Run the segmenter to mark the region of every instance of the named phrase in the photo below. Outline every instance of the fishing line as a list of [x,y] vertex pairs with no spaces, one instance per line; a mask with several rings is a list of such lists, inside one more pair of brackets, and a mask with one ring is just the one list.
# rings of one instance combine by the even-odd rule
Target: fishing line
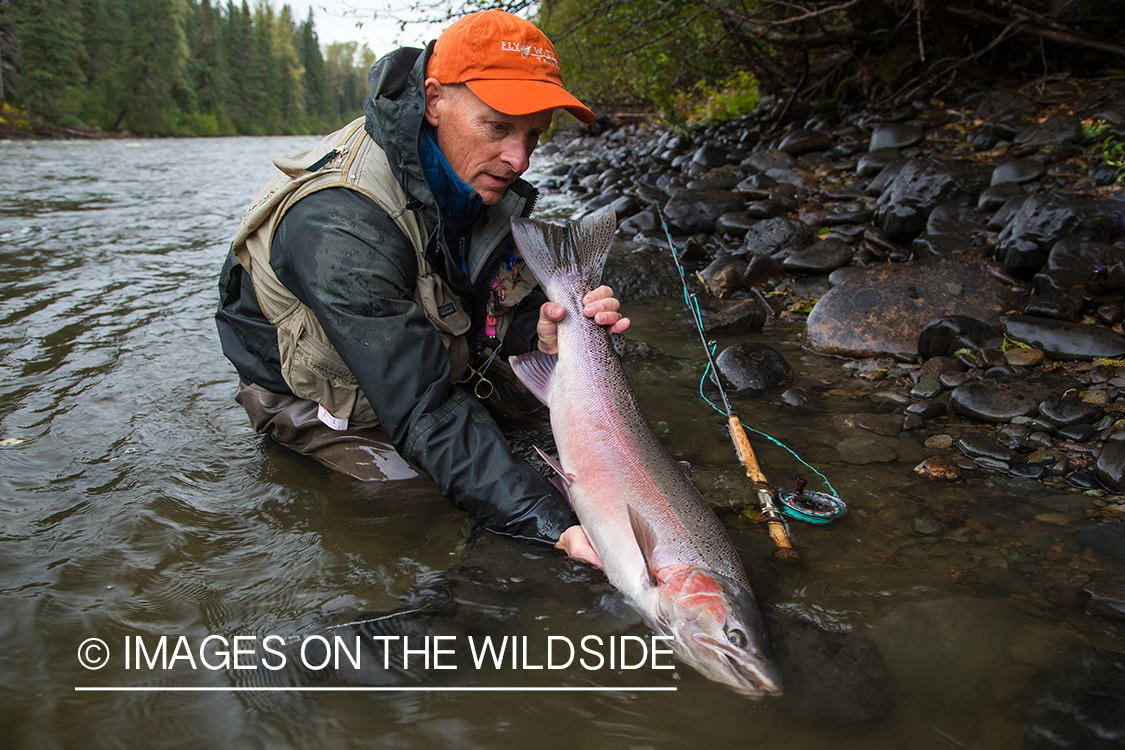
[[[702,316],[697,295],[690,292],[684,269],[677,254],[667,222],[659,206],[656,207],[676,268],[680,275],[685,305],[691,314],[704,347],[707,363],[699,385],[700,397],[717,412],[730,418],[734,413],[726,393],[720,381],[713,357],[717,344],[708,341],[704,331]],[[760,435],[775,445],[785,450],[799,462],[817,475],[828,488],[834,501],[839,504],[837,510],[844,507],[839,495],[826,476],[781,441],[766,432],[747,426],[739,421],[740,429]],[[813,509],[793,509],[788,501],[782,507],[789,514],[807,521],[822,523],[839,516],[834,512],[820,511]],[[725,409],[721,409],[704,393],[704,384],[709,375],[717,387],[722,398]],[[789,500],[795,493],[785,493],[790,496],[782,499]]]

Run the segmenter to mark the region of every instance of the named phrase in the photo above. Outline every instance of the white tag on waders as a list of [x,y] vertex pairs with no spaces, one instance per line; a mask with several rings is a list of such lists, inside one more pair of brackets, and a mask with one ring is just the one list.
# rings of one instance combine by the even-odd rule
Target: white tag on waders
[[324,405],[318,405],[317,415],[318,419],[332,430],[341,431],[346,430],[348,426],[348,418],[341,419],[334,416],[328,411]]

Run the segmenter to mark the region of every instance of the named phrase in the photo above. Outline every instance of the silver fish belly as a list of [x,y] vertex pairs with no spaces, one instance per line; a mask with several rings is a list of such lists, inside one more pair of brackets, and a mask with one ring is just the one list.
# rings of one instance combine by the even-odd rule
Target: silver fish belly
[[664,448],[641,411],[605,329],[583,314],[582,298],[599,283],[616,226],[615,216],[610,211],[562,227],[519,218],[512,221],[516,246],[551,300],[565,306],[567,313],[559,325],[557,356],[535,352],[510,359],[517,376],[549,407],[559,460],[552,463],[608,578],[654,630],[673,636],[676,655],[708,677],[751,697],[781,694],[781,675],[769,652],[768,637],[744,567],[720,522],[679,465]]

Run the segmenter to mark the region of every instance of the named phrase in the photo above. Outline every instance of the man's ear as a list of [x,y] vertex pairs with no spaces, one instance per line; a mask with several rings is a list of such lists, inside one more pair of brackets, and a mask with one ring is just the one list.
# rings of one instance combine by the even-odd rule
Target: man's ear
[[425,110],[425,117],[428,123],[434,127],[438,127],[440,116],[441,103],[444,91],[444,86],[434,78],[427,78],[424,83],[426,99]]

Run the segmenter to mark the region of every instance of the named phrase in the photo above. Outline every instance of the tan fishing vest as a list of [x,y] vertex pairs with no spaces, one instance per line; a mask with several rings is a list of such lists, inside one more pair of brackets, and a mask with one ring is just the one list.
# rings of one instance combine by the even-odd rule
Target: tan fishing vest
[[[355,379],[326,336],[314,313],[276,278],[269,261],[273,236],[284,215],[297,201],[314,192],[332,187],[346,187],[368,196],[392,218],[414,247],[418,271],[414,299],[440,334],[449,353],[451,381],[457,382],[465,372],[470,358],[466,336],[472,323],[457,294],[432,269],[424,257],[428,234],[420,212],[408,209],[409,197],[393,175],[383,149],[366,134],[362,116],[304,153],[273,160],[280,172],[269,181],[246,210],[231,246],[236,259],[250,273],[259,306],[277,330],[283,378],[295,395],[321,404],[333,416],[357,427],[378,424],[376,414]],[[503,304],[507,313],[531,290],[532,284],[515,274],[515,285],[509,277]],[[489,225],[493,233],[506,231],[508,216],[497,216]],[[511,317],[504,313],[497,318],[497,337],[502,337]]]

